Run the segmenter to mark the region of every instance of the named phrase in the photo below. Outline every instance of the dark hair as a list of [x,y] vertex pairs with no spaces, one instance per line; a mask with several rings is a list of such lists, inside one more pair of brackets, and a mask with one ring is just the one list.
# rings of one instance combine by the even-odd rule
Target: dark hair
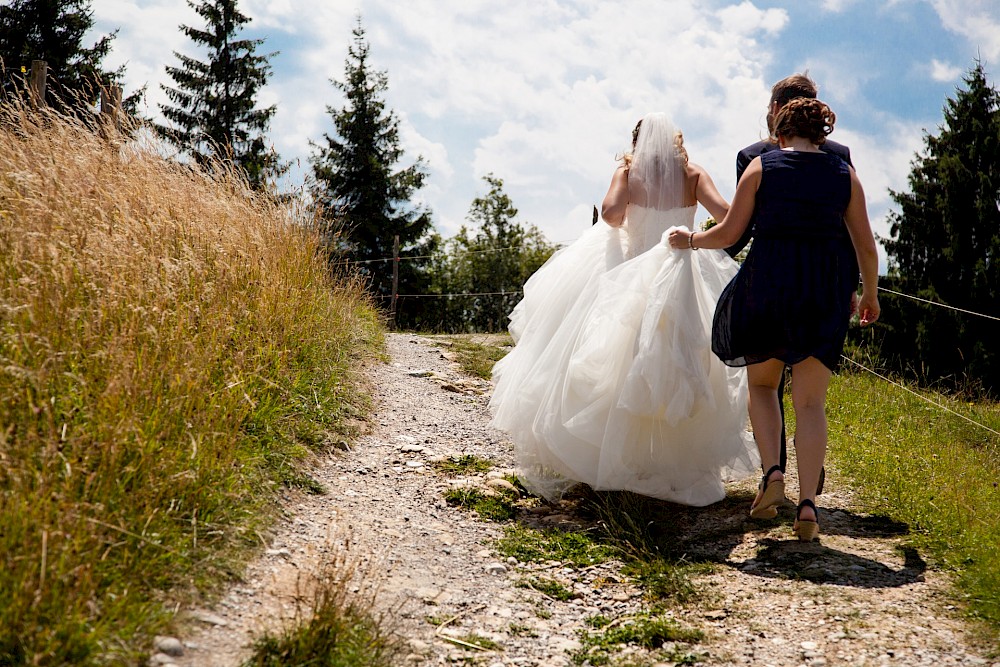
[[774,84],[771,90],[771,103],[777,103],[780,108],[793,99],[802,98],[816,98],[818,95],[818,88],[814,81],[809,78],[807,73],[796,73],[781,80]]
[[798,98],[790,101],[779,109],[774,119],[774,135],[780,137],[799,137],[807,139],[817,145],[824,143],[827,137],[832,131],[837,117],[827,104],[817,99],[803,98]]

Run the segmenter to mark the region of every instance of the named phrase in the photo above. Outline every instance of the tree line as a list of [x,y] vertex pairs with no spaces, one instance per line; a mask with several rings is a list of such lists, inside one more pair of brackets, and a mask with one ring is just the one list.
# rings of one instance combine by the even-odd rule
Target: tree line
[[[373,296],[387,309],[394,293],[405,295],[398,299],[395,324],[402,328],[441,331],[501,331],[526,279],[555,251],[536,227],[520,221],[498,175],[484,177],[486,192],[471,203],[466,226],[448,240],[434,233],[432,211],[414,201],[428,174],[421,156],[404,168],[397,114],[385,104],[389,75],[373,67],[360,15],[348,46],[343,79],[330,81],[343,95],[343,106],[327,106],[333,129],[312,145],[310,207],[333,271],[345,266],[365,279]],[[882,365],[928,384],[995,394],[1000,388],[1000,355],[993,344],[998,322],[925,303],[940,302],[961,309],[1000,316],[1000,95],[988,81],[982,61],[977,61],[944,106],[942,126],[925,134],[923,150],[913,158],[908,191],[890,192],[897,209],[890,214],[890,236],[881,239],[890,259],[883,286],[927,300],[918,302],[883,292],[884,313],[880,327],[851,333]],[[250,186],[265,192],[288,168],[266,139],[275,106],[261,108],[256,100],[272,73],[269,62],[277,53],[259,53],[265,40],[239,38],[250,19],[239,11],[237,0],[187,0],[204,24],[179,27],[206,55],[204,60],[176,53],[177,64],[165,67],[173,85],[163,87],[170,103],[160,105],[162,121],[149,124],[181,154],[209,169],[219,164],[242,169]],[[95,103],[100,88],[121,82],[125,69],[107,70],[101,64],[112,48],[115,32],[85,46],[84,38],[93,25],[89,0],[12,0],[0,9],[0,54],[4,94],[15,93],[32,58],[46,60],[56,74],[49,103],[66,112],[80,114]],[[125,97],[123,109],[134,114],[145,89]],[[392,262],[398,271],[394,287]]]

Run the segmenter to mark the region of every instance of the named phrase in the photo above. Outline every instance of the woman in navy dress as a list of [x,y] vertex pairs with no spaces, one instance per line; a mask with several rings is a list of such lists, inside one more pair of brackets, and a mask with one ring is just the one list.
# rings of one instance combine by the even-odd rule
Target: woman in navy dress
[[747,366],[750,394],[750,417],[765,472],[749,515],[755,518],[773,518],[784,497],[784,481],[779,462],[781,421],[777,388],[785,364],[793,368],[792,400],[796,415],[795,445],[800,483],[799,503],[793,530],[800,540],[810,541],[820,532],[815,497],[827,445],[825,399],[830,377],[839,364],[860,272],[863,289],[857,308],[863,327],[877,321],[880,311],[877,295],[878,262],[876,247],[866,209],[863,189],[852,167],[838,157],[821,149],[827,135],[833,130],[835,115],[826,104],[813,98],[789,101],[778,113],[773,131],[782,150],[768,152],[753,160],[740,180],[729,212],[720,224],[702,233],[678,228],[669,235],[670,246],[678,249],[723,248],[737,241],[755,212],[755,241],[743,266],[720,296],[713,324],[712,351],[729,366]]

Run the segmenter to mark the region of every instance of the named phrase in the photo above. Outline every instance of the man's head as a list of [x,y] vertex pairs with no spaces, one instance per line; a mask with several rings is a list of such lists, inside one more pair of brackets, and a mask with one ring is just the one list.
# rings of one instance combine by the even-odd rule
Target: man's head
[[772,86],[767,118],[769,132],[773,135],[773,124],[774,118],[778,111],[791,100],[801,98],[808,98],[815,99],[818,95],[818,88],[815,82],[808,77],[807,73],[796,73],[779,81]]

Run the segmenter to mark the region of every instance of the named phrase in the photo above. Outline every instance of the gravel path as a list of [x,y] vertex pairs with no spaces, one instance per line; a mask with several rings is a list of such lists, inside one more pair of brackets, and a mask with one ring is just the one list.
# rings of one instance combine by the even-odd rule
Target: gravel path
[[[335,452],[311,473],[329,490],[322,496],[288,493],[284,519],[264,554],[212,610],[191,610],[182,656],[154,655],[150,663],[221,667],[240,664],[253,637],[293,615],[301,578],[347,539],[353,556],[366,562],[382,583],[377,602],[408,642],[407,665],[568,666],[587,617],[599,613],[614,619],[646,608],[641,595],[613,562],[576,570],[561,563],[531,564],[505,561],[490,547],[504,529],[444,502],[443,493],[458,481],[439,472],[432,462],[454,454],[471,454],[494,462],[494,477],[514,466],[510,444],[487,424],[488,383],[462,376],[440,341],[413,335],[388,335],[389,363],[372,368],[377,407],[371,430],[348,451]],[[706,509],[677,508],[678,523],[693,558],[719,563],[697,579],[704,590],[696,603],[672,612],[685,624],[703,629],[707,639],[690,647],[704,665],[776,666],[871,665],[1000,665],[984,658],[948,601],[946,577],[927,568],[918,553],[902,548],[905,528],[852,510],[851,497],[832,470],[821,503],[822,542],[802,546],[790,539],[792,507],[783,508],[781,521],[765,526],[744,519],[754,481],[733,486],[727,500]],[[571,587],[579,596],[561,603],[515,583],[539,570]],[[552,525],[574,520],[554,507],[524,515],[531,525]],[[471,635],[494,641],[501,648],[484,652],[444,639]],[[629,665],[658,665],[642,650],[625,648],[618,659]],[[471,483],[486,484],[485,475]],[[164,641],[163,649],[179,652]]]

